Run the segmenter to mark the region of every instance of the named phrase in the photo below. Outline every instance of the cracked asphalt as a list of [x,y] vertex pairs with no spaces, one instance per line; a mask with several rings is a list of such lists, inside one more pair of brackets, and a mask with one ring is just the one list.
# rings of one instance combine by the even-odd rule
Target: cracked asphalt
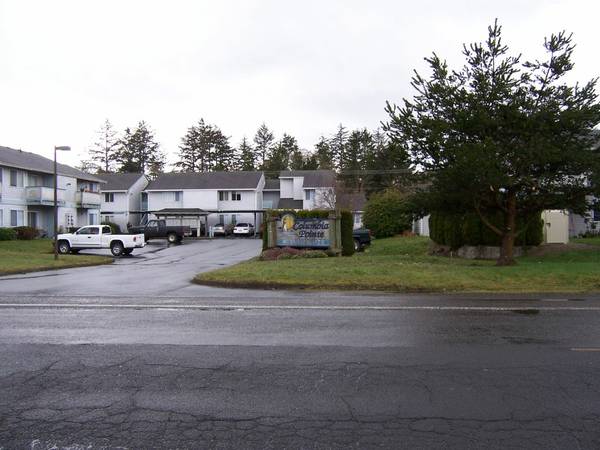
[[[600,449],[600,297],[591,295],[576,298],[499,296],[381,295],[228,290],[188,285],[189,273],[246,258],[258,249],[257,241],[247,240],[237,249],[226,243],[198,243],[153,251],[111,266],[0,278],[0,449],[141,449],[162,448],[327,449],[331,448],[470,449]],[[138,291],[127,288],[137,280]]]

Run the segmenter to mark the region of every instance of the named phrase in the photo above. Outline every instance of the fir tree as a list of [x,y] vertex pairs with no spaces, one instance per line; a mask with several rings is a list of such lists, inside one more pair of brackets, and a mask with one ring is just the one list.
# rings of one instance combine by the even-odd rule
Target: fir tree
[[255,158],[256,162],[256,166],[261,169],[264,169],[266,161],[273,145],[275,141],[274,135],[273,134],[266,125],[264,122],[258,129],[254,137],[254,147],[256,156]]
[[238,162],[237,167],[243,171],[252,171],[256,170],[256,163],[255,158],[256,156],[254,150],[245,137],[244,137],[238,148],[238,156],[237,154]]
[[189,128],[186,134],[182,139],[179,149],[179,159],[175,164],[176,167],[185,172],[199,172],[225,170],[226,171],[235,169],[234,151],[229,144],[229,140],[216,125],[208,124],[202,118],[197,124]]
[[284,134],[281,140],[276,143],[271,149],[263,170],[271,175],[275,175],[284,170],[288,170],[290,165],[290,156],[299,150],[296,139],[290,135]]
[[119,165],[118,170],[123,173],[130,172],[141,173],[145,173],[151,176],[155,176],[162,171],[165,163],[165,158],[160,149],[160,145],[155,141],[154,134],[149,128],[145,122],[141,121],[135,129],[127,128],[122,139],[120,140],[116,158]]
[[117,167],[117,153],[119,146],[119,141],[117,134],[109,120],[107,118],[99,130],[96,132],[98,136],[97,141],[88,149],[88,159],[84,162],[89,171],[93,170],[98,173],[110,173],[115,171]]
[[315,151],[314,155],[316,160],[318,169],[325,170],[329,170],[333,169],[334,165],[332,151],[329,142],[325,137],[321,136],[319,142],[315,146]]

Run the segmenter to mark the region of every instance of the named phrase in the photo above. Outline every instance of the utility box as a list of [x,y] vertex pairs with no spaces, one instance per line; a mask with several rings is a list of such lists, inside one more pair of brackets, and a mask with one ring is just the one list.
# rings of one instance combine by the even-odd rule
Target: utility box
[[559,210],[546,210],[542,212],[542,219],[544,223],[544,243],[551,244],[567,244],[569,241],[569,214],[567,211]]

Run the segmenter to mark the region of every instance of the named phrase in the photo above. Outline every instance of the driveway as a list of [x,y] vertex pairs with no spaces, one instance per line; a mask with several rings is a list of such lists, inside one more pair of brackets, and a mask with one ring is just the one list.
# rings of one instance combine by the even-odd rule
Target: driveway
[[[42,272],[0,277],[0,292],[5,295],[16,295],[20,294],[61,296],[66,295],[97,296],[151,296],[180,295],[180,290],[194,286],[189,282],[197,273],[212,270],[243,261],[256,256],[260,253],[262,241],[257,239],[217,239],[213,240],[186,240],[183,245],[168,246],[164,241],[152,241],[143,249],[136,249],[131,256],[117,259],[114,264],[110,265]],[[108,254],[102,250],[92,250],[81,253],[96,254]]]

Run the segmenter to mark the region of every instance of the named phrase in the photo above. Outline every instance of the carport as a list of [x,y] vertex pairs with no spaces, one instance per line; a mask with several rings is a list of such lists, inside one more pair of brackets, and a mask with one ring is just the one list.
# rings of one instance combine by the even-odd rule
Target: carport
[[210,212],[197,208],[166,208],[156,211],[146,211],[149,213],[153,214],[159,219],[178,219],[183,226],[183,219],[196,219],[197,227],[197,237],[201,237],[201,221],[204,217],[205,233],[208,233],[208,223],[207,218]]

